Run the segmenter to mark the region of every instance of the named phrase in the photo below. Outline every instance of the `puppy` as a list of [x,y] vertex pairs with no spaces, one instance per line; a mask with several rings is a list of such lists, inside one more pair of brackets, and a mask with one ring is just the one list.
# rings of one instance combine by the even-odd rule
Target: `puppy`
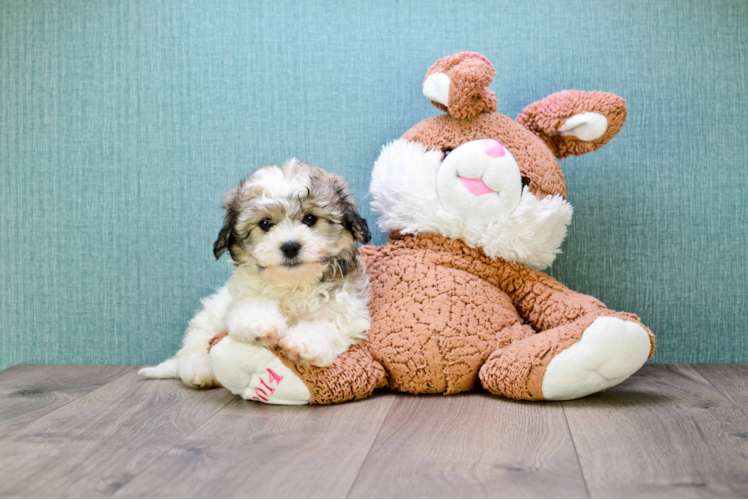
[[261,167],[224,196],[225,222],[214,245],[214,254],[217,260],[228,249],[235,269],[226,286],[202,301],[203,307],[190,321],[181,348],[174,357],[155,367],[141,369],[140,374],[149,378],[180,378],[187,386],[205,388],[219,385],[210,367],[208,352],[210,339],[225,329],[234,340],[281,350],[291,360],[316,366],[329,366],[337,356],[367,334],[370,327],[368,279],[363,265],[357,258],[356,242],[367,243],[370,238],[367,222],[359,216],[345,179],[293,158],[280,168],[273,166]]

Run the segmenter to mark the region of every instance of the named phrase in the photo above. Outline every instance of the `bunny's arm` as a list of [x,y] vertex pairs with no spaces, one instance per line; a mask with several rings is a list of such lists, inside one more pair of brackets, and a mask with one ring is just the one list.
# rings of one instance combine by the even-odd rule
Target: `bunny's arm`
[[366,398],[371,395],[374,390],[385,387],[387,380],[383,366],[374,360],[368,350],[366,341],[362,340],[337,357],[331,365],[326,367],[319,367],[300,364],[290,360],[278,349],[273,350],[280,360],[302,380],[309,390],[311,395],[310,404],[330,404]]

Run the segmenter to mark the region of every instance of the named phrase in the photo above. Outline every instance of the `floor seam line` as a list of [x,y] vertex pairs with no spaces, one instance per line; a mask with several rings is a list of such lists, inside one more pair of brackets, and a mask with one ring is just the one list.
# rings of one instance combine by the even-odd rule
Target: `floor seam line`
[[229,400],[229,401],[219,408],[194,429],[187,434],[170,448],[164,451],[164,452],[147,464],[139,471],[132,476],[129,480],[111,493],[108,498],[113,498],[116,493],[125,487],[146,470],[151,465],[175,448],[201,428],[227,406],[240,396],[235,396]]
[[350,498],[351,491],[352,491],[360,476],[361,471],[362,471],[366,461],[379,437],[384,424],[387,419],[392,411],[396,402],[396,401],[400,399],[400,394],[395,394],[389,409],[384,417],[368,451],[361,463],[361,465],[345,496],[346,499]]
[[572,431],[571,430],[567,414],[566,413],[565,402],[561,402],[562,410],[568,433],[571,440],[575,455],[582,478],[586,493],[588,498],[593,498],[590,492],[585,475],[584,469],[583,469]]
[[736,403],[723,391],[718,387],[712,383],[708,376],[698,369],[697,365],[690,365],[698,373],[718,392],[731,404],[747,417],[748,417],[748,411],[746,411]]
[[[96,388],[71,400],[64,404],[45,414],[40,416],[37,418],[18,427],[8,431],[0,435],[0,439],[2,439],[9,435],[45,418],[49,416],[82,398],[87,396],[113,383],[121,378],[130,374],[132,372],[127,372],[103,385]],[[142,366],[140,365],[115,365],[118,366]],[[40,366],[52,366],[50,365],[37,365]],[[94,366],[93,364],[88,366]]]

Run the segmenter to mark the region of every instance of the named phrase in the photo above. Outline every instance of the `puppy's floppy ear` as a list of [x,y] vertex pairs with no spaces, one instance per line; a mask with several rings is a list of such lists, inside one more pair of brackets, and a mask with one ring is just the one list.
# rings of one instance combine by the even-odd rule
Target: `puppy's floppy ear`
[[343,177],[325,170],[320,167],[312,167],[310,176],[312,185],[311,192],[316,193],[323,193],[323,198],[331,200],[335,208],[335,212],[342,215],[342,223],[345,228],[350,231],[356,241],[363,244],[368,243],[371,239],[367,221],[361,217],[356,206],[355,200],[350,191],[349,185]]
[[224,196],[223,205],[225,213],[224,225],[220,231],[217,239],[214,244],[213,252],[218,261],[225,251],[233,242],[233,231],[239,215],[238,202],[237,204],[240,186],[235,186]]
[[343,224],[346,229],[351,232],[355,240],[363,244],[368,243],[371,239],[367,221],[360,216],[353,196],[349,191],[348,183],[341,177],[335,176],[336,181],[334,184],[334,188],[342,205],[341,207],[343,216]]
[[353,235],[355,240],[363,244],[369,243],[371,239],[367,221],[360,216],[354,203],[348,202],[344,211],[344,217],[343,221],[344,225]]

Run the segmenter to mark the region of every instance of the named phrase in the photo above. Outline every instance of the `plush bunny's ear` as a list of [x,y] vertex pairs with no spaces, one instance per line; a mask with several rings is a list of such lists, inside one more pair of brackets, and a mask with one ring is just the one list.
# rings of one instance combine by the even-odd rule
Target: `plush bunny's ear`
[[625,100],[611,93],[601,92],[561,91],[526,107],[516,119],[516,121],[543,139],[558,159],[572,155],[581,155],[595,150],[604,145],[618,133],[624,124],[627,115]]
[[496,72],[493,67],[486,58],[476,53],[465,52],[440,59],[430,68],[423,83],[423,94],[431,101],[434,106],[447,112],[456,118],[461,119],[469,118],[484,112],[492,112],[496,110],[496,99],[494,93],[487,88]]

